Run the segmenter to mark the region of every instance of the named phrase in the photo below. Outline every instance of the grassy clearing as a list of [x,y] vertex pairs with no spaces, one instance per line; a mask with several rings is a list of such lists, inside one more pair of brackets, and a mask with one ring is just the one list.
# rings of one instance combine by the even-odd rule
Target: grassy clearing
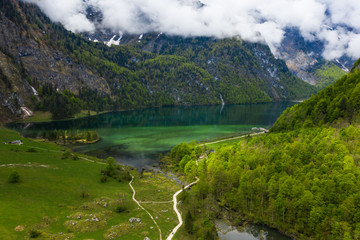
[[35,111],[33,116],[23,120],[23,122],[44,122],[51,121],[52,119],[52,114],[50,112],[36,111]]
[[[132,192],[127,182],[120,182],[110,179],[105,183],[100,182],[100,171],[104,166],[95,158],[79,155],[89,160],[62,159],[63,148],[53,143],[37,141],[20,137],[16,132],[0,127],[0,217],[0,233],[1,239],[28,239],[31,234],[42,233],[37,239],[143,239],[147,236],[151,239],[158,239],[158,232],[152,221],[144,211],[140,209],[132,200]],[[162,199],[171,200],[171,196],[179,186],[169,180],[163,185],[164,176],[153,176],[149,178],[137,179],[135,187],[138,193],[137,198],[143,200]],[[165,231],[176,225],[172,218],[176,219],[170,203],[165,206],[164,204],[146,204],[146,208],[152,213],[159,216],[159,224]],[[14,171],[18,172],[21,180],[17,183],[9,183],[8,178]],[[12,140],[22,140],[24,144],[19,146],[2,143]],[[129,218],[140,218],[142,223],[130,223]],[[120,204],[125,206],[125,210],[118,213],[115,208]],[[167,213],[161,211],[168,208]],[[163,190],[156,194],[158,189]],[[148,176],[149,172],[143,175]]]
[[324,65],[321,68],[316,70],[315,74],[318,78],[319,80],[316,84],[315,86],[319,89],[322,89],[331,84],[345,75],[346,75],[346,72],[344,71],[339,67],[332,63],[328,63]]
[[91,116],[102,114],[107,112],[108,111],[101,112],[91,111],[85,110],[81,110],[81,112],[77,114],[75,114],[74,118],[79,118]]
[[[54,121],[54,120],[51,113],[47,111],[48,112],[39,111],[35,111],[33,116],[26,119],[22,120],[22,122],[45,122]],[[75,115],[72,119],[80,118],[85,117],[97,115],[102,114],[107,112],[99,112],[93,111],[81,110],[81,112]]]

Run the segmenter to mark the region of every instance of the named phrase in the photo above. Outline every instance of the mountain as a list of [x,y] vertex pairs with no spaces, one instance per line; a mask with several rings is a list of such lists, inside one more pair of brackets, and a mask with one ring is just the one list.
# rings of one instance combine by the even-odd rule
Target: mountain
[[45,41],[53,31],[65,31],[62,27],[52,24],[48,18],[39,11],[37,7],[17,1],[4,1],[1,5],[0,20],[0,71],[1,83],[0,93],[1,103],[0,107],[1,111],[1,120],[22,116],[26,116],[26,111],[22,110],[21,107],[35,108],[34,102],[42,98],[37,91],[42,85],[49,84],[55,89],[68,89],[76,93],[79,89],[83,87],[91,89],[101,89],[105,93],[110,93],[108,83],[102,78],[88,69],[82,64],[76,62],[58,48],[52,46]]
[[324,42],[319,40],[309,41],[305,40],[297,28],[287,28],[285,34],[284,38],[278,50],[278,57],[284,60],[290,70],[297,76],[309,83],[321,89],[329,85],[346,74],[351,68],[354,63],[352,59],[346,56],[342,56],[341,58],[330,61],[326,60],[322,55],[324,48]]
[[[354,60],[345,55],[332,61],[326,60],[322,55],[325,48],[325,42],[315,38],[314,40],[310,41],[305,39],[300,32],[298,28],[292,27],[285,28],[284,38],[280,46],[277,50],[276,56],[286,62],[286,64],[290,71],[298,77],[314,86],[318,89],[322,89],[343,76],[349,71],[354,63]],[[108,29],[103,29],[101,24],[103,19],[103,16],[100,9],[94,9],[93,5],[88,5],[87,12],[88,19],[97,25],[97,31],[90,33],[83,33],[85,38],[90,40],[103,42],[109,46],[122,44],[131,45],[144,42],[144,37],[151,39],[152,37],[157,38],[160,36],[171,44],[172,38],[161,33],[135,35],[131,34],[115,33]],[[141,49],[148,51],[152,51],[154,47],[146,45]],[[331,30],[334,30],[328,26],[324,26],[322,27]]]
[[[83,109],[98,111],[128,109],[174,105],[208,105],[225,103],[230,104],[282,101],[306,98],[316,91],[313,87],[292,75],[284,62],[275,58],[266,45],[246,42],[238,38],[218,39],[201,37],[187,38],[151,33],[138,36],[122,36],[121,41],[128,44],[117,46],[120,36],[112,37],[110,44],[115,42],[115,46],[110,48],[102,43],[86,40],[92,37],[76,35],[66,30],[60,25],[52,22],[34,5],[15,0],[5,0],[1,6],[0,23],[1,80],[2,87],[0,91],[2,101],[1,108],[3,118],[13,118],[28,114],[30,110],[38,109],[52,112],[55,118],[71,117],[75,113]],[[89,17],[93,16],[94,21],[101,21],[101,12],[88,11]]]
[[344,126],[351,124],[360,122],[360,72],[359,67],[360,59],[354,65],[351,72],[309,99],[285,111],[277,120],[271,130],[275,132],[302,128],[318,127],[323,125]]

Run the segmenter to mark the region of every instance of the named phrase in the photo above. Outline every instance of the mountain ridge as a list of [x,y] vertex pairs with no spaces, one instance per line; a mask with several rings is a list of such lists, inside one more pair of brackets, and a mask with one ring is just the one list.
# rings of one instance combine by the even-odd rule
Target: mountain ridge
[[333,84],[322,90],[307,100],[285,111],[277,120],[271,129],[274,132],[294,130],[304,128],[320,127],[326,125],[341,127],[348,126],[354,123],[360,123],[360,73],[359,65],[360,59],[354,65],[351,71]]
[[[19,106],[47,111],[57,114],[58,118],[69,117],[81,109],[85,109],[98,111],[128,109],[174,105],[206,105],[221,104],[221,95],[226,104],[252,103],[289,100],[306,97],[315,92],[314,88],[295,77],[290,73],[283,61],[275,59],[267,46],[260,44],[251,44],[236,38],[219,40],[212,38],[195,38],[185,39],[177,37],[165,38],[161,35],[150,38],[146,35],[133,45],[123,45],[110,48],[103,44],[85,40],[80,36],[65,30],[61,25],[52,23],[35,5],[15,0],[6,0],[7,4],[1,5],[1,25],[0,50],[15,62],[15,66],[21,73],[21,85],[29,87],[18,92],[18,104],[13,103],[10,111],[2,104],[6,116],[10,119],[21,115]],[[8,99],[14,91],[4,83],[3,99]],[[7,64],[2,64],[2,72],[6,73]],[[4,82],[12,77],[2,75]],[[143,41],[147,41],[147,45],[143,45]],[[149,50],[144,51],[144,46]]]

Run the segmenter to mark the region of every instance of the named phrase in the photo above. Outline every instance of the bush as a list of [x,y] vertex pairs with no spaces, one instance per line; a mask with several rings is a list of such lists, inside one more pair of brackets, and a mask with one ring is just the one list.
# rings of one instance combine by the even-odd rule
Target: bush
[[16,171],[12,172],[9,176],[8,181],[10,183],[18,183],[20,180],[20,176],[18,172]]
[[29,234],[31,239],[32,238],[36,238],[40,236],[41,234],[41,232],[37,230],[33,229],[31,230],[30,230]]
[[108,180],[106,176],[102,176],[100,180],[101,182],[102,183],[108,182],[106,181]]
[[66,150],[62,155],[61,159],[62,158],[63,159],[67,159],[71,157],[71,154],[69,150]]
[[120,213],[125,211],[126,209],[126,205],[122,203],[123,204],[118,204],[115,208],[115,212]]
[[34,148],[30,148],[26,151],[29,152],[36,152],[38,151]]
[[79,160],[79,156],[77,154],[73,154],[72,157],[73,160]]

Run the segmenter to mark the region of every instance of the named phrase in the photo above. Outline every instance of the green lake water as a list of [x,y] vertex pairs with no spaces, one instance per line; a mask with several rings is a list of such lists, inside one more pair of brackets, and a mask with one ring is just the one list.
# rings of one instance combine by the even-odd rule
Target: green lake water
[[252,127],[263,127],[267,128],[271,127],[279,115],[287,108],[296,103],[277,103],[217,106],[173,107],[168,107],[109,113],[95,116],[72,120],[25,124],[12,124],[8,126],[15,129],[25,136],[34,137],[41,136],[43,132],[56,129],[85,129],[96,130],[101,137],[101,141],[93,144],[70,146],[75,151],[88,154],[103,158],[110,156],[114,157],[119,163],[133,166],[139,168],[150,168],[157,163],[159,154],[167,152],[174,146],[182,142],[189,142],[193,140],[200,142],[249,133]]
[[[249,133],[253,127],[259,127],[270,128],[277,118],[286,108],[294,105],[296,103],[269,103],[265,104],[234,105],[224,106],[169,107],[139,110],[110,113],[78,119],[40,123],[14,123],[7,126],[18,131],[24,136],[33,137],[41,137],[45,131],[57,129],[75,130],[79,129],[96,130],[102,139],[94,144],[70,146],[75,151],[104,158],[113,156],[119,163],[136,167],[148,169],[157,164],[159,154],[168,152],[174,146],[182,142],[189,142],[195,139],[197,142],[214,140]],[[223,221],[217,221],[217,226],[219,238],[225,240],[258,240],[262,239],[269,240],[287,240],[291,239],[270,228],[250,224],[246,227],[234,227]]]

